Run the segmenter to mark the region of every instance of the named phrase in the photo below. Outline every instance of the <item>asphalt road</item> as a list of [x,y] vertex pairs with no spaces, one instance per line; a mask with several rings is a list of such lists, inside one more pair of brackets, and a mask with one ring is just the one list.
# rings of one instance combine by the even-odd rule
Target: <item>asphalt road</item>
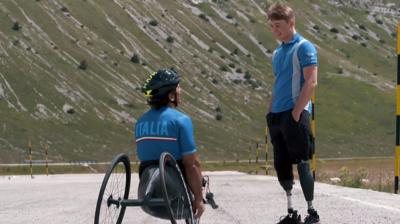
[[[79,174],[77,175],[63,175],[37,176],[33,179],[28,176],[0,176],[0,223],[15,224],[27,223],[32,224],[64,224],[93,223],[96,202],[102,179],[104,174]],[[236,172],[209,172],[211,188],[215,195],[215,199],[220,207],[215,210],[208,206],[206,211],[202,218],[201,223],[208,224],[272,224],[277,222],[280,216],[286,212],[286,198],[275,177],[250,175]],[[347,188],[317,183],[315,190],[315,206],[320,214],[322,223],[329,224],[387,224],[400,223],[400,195],[357,189]],[[123,223],[139,224],[168,223],[168,221],[160,220],[148,216],[136,207],[128,207],[125,216]],[[304,218],[306,211],[306,206],[298,181],[294,189],[294,204]],[[133,173],[130,198],[136,197],[136,190],[138,183],[138,176]]]

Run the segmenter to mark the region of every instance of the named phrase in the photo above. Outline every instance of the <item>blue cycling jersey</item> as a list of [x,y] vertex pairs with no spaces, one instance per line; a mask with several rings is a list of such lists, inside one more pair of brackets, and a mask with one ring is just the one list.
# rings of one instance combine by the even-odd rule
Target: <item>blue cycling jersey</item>
[[164,107],[157,110],[152,108],[141,116],[138,120],[135,126],[135,135],[137,146],[137,154],[140,161],[159,160],[160,156],[163,152],[168,152],[172,154],[176,160],[180,160],[183,156],[192,154],[196,152],[196,148],[193,133],[193,128],[191,119],[185,114],[169,107]]
[[[317,51],[313,44],[297,33],[293,36],[292,40],[286,43],[282,43],[274,52],[272,62],[275,78],[275,82],[273,90],[273,99],[271,111],[275,113],[293,109],[299,96],[305,80],[304,81],[303,69],[308,66],[316,65],[318,64]],[[311,102],[303,108],[311,112]]]

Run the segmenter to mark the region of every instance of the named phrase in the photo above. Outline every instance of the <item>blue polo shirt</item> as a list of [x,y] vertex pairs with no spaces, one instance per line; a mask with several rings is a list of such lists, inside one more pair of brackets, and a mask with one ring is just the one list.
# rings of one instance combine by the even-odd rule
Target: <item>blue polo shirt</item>
[[[272,60],[273,70],[275,77],[275,81],[273,91],[273,97],[271,112],[276,113],[286,111],[294,108],[301,90],[304,84],[304,79],[303,70],[305,67],[318,64],[317,51],[313,44],[297,33],[293,37],[291,41],[282,44],[274,51]],[[311,102],[304,108],[310,112],[311,112]]]
[[159,160],[160,156],[163,152],[168,152],[172,154],[176,160],[181,160],[183,156],[192,154],[196,152],[196,148],[193,133],[193,128],[191,119],[183,113],[169,107],[163,107],[158,110],[154,109],[151,109],[142,115],[138,120],[135,126],[135,137],[137,145],[137,155],[140,161]]

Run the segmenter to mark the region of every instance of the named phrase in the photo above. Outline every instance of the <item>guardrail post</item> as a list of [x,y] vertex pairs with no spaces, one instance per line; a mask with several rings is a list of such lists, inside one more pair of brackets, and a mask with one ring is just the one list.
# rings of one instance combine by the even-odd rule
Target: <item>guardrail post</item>
[[266,173],[264,174],[268,175],[268,126],[266,126],[265,129],[265,159]]
[[31,179],[33,179],[33,172],[32,157],[32,147],[31,140],[29,140],[28,143],[29,155],[30,167],[30,171]]
[[45,149],[45,156],[46,170],[46,174],[48,177],[49,172],[48,159],[48,146],[46,143],[44,147]]
[[399,187],[399,183],[400,155],[400,107],[400,23],[398,23],[397,30],[397,76],[396,97],[396,105],[397,103],[396,110],[396,138],[395,157],[395,161],[394,172],[395,176],[394,181],[394,193],[397,194],[398,192]]
[[316,101],[315,93],[314,93],[311,100],[312,104],[311,119],[312,139],[313,137],[312,145],[314,152],[312,156],[311,167],[314,180],[316,180],[316,165],[317,167],[316,160],[316,148],[315,144],[316,138],[316,128],[315,111],[315,99]]

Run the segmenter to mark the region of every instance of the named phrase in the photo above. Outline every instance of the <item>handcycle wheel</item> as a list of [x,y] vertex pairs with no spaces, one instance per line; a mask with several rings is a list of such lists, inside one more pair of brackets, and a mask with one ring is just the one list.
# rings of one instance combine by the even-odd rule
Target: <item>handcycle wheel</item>
[[[161,187],[163,192],[163,196],[165,201],[166,209],[170,216],[170,220],[172,224],[177,224],[177,220],[185,220],[185,224],[197,224],[199,220],[195,220],[193,214],[191,198],[191,193],[188,188],[182,174],[176,161],[170,153],[164,152],[160,157],[160,167]],[[167,175],[171,175],[170,174],[178,176],[179,183],[175,183],[183,190],[181,192],[177,192],[174,186],[169,186],[167,178]],[[171,193],[174,192],[174,194]]]
[[128,199],[131,177],[131,172],[129,159],[127,155],[123,154],[118,154],[112,161],[104,177],[100,190],[97,202],[95,214],[94,224],[112,224],[116,223],[119,224],[122,222],[126,207],[119,204],[118,201],[121,201],[123,199]]

